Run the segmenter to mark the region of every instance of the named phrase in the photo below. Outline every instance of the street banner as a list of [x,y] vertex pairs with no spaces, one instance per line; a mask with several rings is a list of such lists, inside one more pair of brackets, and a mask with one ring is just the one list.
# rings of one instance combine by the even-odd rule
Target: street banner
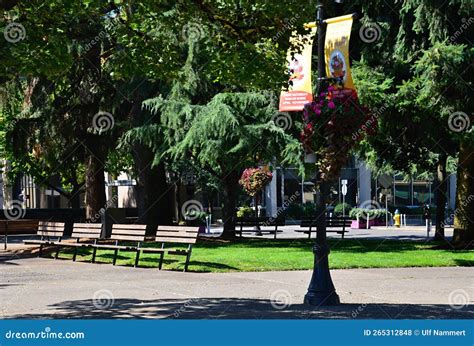
[[296,46],[302,47],[302,51],[293,55],[291,47],[288,51],[288,55],[287,59],[288,63],[290,77],[288,90],[281,91],[279,109],[281,112],[296,111],[302,111],[305,104],[313,101],[311,71],[311,61],[313,41],[316,30],[315,26],[309,34],[293,36],[290,40],[292,48]]
[[[327,78],[341,78],[344,89],[355,89],[352,78],[349,62],[349,43],[353,20],[352,14],[343,16],[326,19],[327,26],[325,42],[325,61]],[[336,86],[341,86],[337,83],[330,83]]]

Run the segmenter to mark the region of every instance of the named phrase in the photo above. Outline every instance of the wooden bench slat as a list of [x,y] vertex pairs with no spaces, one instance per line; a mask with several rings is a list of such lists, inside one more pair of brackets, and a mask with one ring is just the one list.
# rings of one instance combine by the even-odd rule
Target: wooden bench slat
[[134,224],[114,224],[112,227],[112,229],[129,229],[133,230],[135,229],[137,230],[146,229],[147,226],[146,225]]
[[195,238],[179,238],[165,237],[161,237],[157,236],[155,239],[156,242],[165,243],[176,243],[191,244],[195,244],[197,239]]
[[195,238],[198,232],[179,232],[171,231],[173,232],[165,231],[157,231],[156,236],[168,237],[187,238]]
[[101,234],[99,233],[77,233],[73,232],[71,236],[73,238],[84,238],[99,239]]
[[41,231],[60,231],[62,232],[64,228],[64,226],[62,227],[53,227],[47,226],[49,227],[38,227],[38,230]]
[[102,228],[102,224],[83,223],[74,223],[73,226],[74,228],[83,229],[98,229]]
[[92,229],[86,230],[81,230],[73,229],[72,233],[75,234],[101,234],[101,230],[100,229],[96,230]]
[[147,230],[129,230],[113,229],[112,231],[112,235],[127,235],[138,236],[145,235],[146,231]]
[[113,233],[110,239],[115,240],[119,240],[138,241],[144,241],[145,239],[145,235],[139,236],[141,235],[115,235]]
[[64,232],[62,231],[43,231],[39,230],[37,234],[40,236],[62,236]]
[[65,225],[65,223],[61,222],[55,222],[43,221],[39,221],[38,224],[38,226],[45,227],[64,227]]
[[159,225],[157,228],[158,231],[177,231],[181,232],[184,231],[193,233],[199,231],[199,227],[191,226],[163,226]]
[[74,230],[78,232],[99,232],[101,231],[101,227],[94,227],[86,228],[73,226],[73,230]]

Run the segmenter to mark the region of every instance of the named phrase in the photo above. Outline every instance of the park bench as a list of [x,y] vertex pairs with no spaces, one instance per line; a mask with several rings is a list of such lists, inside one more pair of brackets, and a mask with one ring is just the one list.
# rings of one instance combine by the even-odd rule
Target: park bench
[[8,235],[17,234],[35,234],[37,230],[38,226],[38,220],[24,219],[20,219],[16,220],[0,220],[0,233],[4,238],[4,249],[7,250],[8,239]]
[[[351,224],[351,218],[345,217],[326,217],[326,232],[331,233],[336,233],[342,235],[342,239],[344,239],[344,234],[347,233],[346,228],[349,228]],[[302,219],[300,225],[301,228],[309,228],[307,229],[302,229],[296,230],[296,232],[303,233],[307,233],[309,238],[311,238],[311,234],[317,232],[316,228],[317,226],[317,219]],[[330,228],[340,228],[338,229],[328,229]]]
[[[71,238],[75,239],[75,243],[61,241],[53,243],[57,248],[55,258],[56,259],[58,258],[60,247],[70,247],[74,248],[73,261],[75,261],[77,256],[78,248],[85,247],[92,247],[96,245],[101,236],[102,224],[96,223],[74,223]],[[81,242],[81,240],[85,240],[86,242]]]
[[[186,256],[186,260],[184,270],[186,272],[188,268],[193,245],[196,243],[199,229],[199,227],[179,226],[158,226],[154,241],[161,244],[161,248],[143,247],[139,247],[138,250],[144,253],[159,253],[160,255],[159,269],[161,270],[165,253],[171,255]],[[164,247],[170,245],[178,245],[176,244],[187,245],[187,248],[180,249]],[[139,253],[136,257],[138,262]]]
[[[98,249],[110,250],[114,250],[113,265],[115,265],[119,251],[136,252],[135,267],[138,265],[139,255],[139,248],[141,243],[145,241],[146,225],[130,224],[113,224],[111,236],[107,241],[112,240],[115,244],[99,244],[97,240],[92,246],[93,250],[92,259],[92,263],[95,263],[96,255]],[[129,245],[129,242],[136,243],[136,245]],[[128,242],[125,245],[124,242]]]
[[[39,257],[41,256],[43,247],[45,245],[53,245],[56,243],[60,242],[64,234],[65,227],[65,223],[61,222],[57,222],[39,221],[37,228],[37,235],[41,239],[33,240],[28,240],[24,241],[24,244],[40,245],[38,256]],[[55,240],[51,239],[55,238]]]
[[[276,239],[277,233],[281,233],[283,231],[278,229],[279,226],[285,226],[285,219],[280,217],[275,218],[271,217],[259,217],[257,218],[254,217],[250,218],[236,218],[236,225],[239,229],[238,231],[241,238],[243,232],[247,232],[264,233],[274,234],[274,239]],[[274,229],[268,230],[260,229],[264,226],[269,226],[274,227]],[[243,230],[249,227],[253,227],[253,228],[257,227],[257,230]]]

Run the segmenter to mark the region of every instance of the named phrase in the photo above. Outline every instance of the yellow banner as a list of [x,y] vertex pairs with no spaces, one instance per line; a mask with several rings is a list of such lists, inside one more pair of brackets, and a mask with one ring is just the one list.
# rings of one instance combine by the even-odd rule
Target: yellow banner
[[[352,78],[349,62],[349,42],[353,20],[352,15],[347,15],[345,16],[331,18],[326,20],[327,26],[325,44],[325,60],[327,77],[338,78],[342,79],[343,88],[350,89],[355,89]],[[340,84],[335,83],[334,86],[338,86]]]
[[313,41],[316,28],[312,28],[310,34],[294,36],[290,40],[293,46],[303,46],[302,51],[293,55],[290,47],[287,58],[290,77],[288,91],[281,91],[279,109],[281,112],[296,111],[302,111],[305,104],[313,101],[311,71],[311,61]]

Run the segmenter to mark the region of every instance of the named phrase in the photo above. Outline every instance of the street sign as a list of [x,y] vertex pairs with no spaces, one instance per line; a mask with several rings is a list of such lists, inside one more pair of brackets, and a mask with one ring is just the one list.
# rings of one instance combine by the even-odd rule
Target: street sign
[[341,188],[342,195],[345,195],[343,196],[347,195],[347,185],[343,185]]
[[378,178],[378,182],[383,188],[387,189],[392,186],[393,182],[393,178],[391,175],[385,174],[383,175],[382,175]]
[[348,180],[346,179],[342,179],[341,182],[341,191],[343,196],[345,196],[347,193],[347,188]]

